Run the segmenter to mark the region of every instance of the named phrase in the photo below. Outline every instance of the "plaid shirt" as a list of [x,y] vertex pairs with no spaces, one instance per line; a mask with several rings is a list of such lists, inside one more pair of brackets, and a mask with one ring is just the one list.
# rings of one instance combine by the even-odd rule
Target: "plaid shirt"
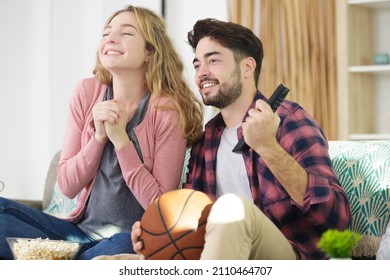
[[[332,166],[328,150],[328,143],[321,129],[313,118],[308,115],[298,104],[285,100],[281,104],[277,111],[281,121],[277,133],[277,138],[280,144],[308,173],[308,183],[303,206],[297,205],[290,197],[284,188],[277,180],[258,154],[251,149],[243,154],[246,169],[254,202],[258,207],[282,232],[302,259],[322,259],[326,256],[317,248],[316,244],[323,232],[330,228],[342,230],[346,229],[350,223],[351,213],[348,197],[342,188]],[[220,113],[206,124],[204,135],[192,148],[187,181],[184,187],[191,188],[204,192],[215,198],[216,192],[216,171],[217,151],[225,125]],[[254,99],[266,99],[259,91]],[[242,137],[242,128],[238,128],[238,137]],[[255,102],[250,106],[254,108]]]

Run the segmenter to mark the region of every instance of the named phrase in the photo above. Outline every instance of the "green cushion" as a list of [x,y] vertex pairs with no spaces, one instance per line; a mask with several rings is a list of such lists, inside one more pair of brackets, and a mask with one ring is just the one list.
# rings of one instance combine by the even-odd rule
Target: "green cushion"
[[74,209],[75,209],[78,197],[77,195],[74,199],[70,199],[63,195],[58,186],[56,182],[54,187],[52,197],[50,202],[47,208],[46,207],[43,211],[54,216],[61,218],[66,218],[70,212]]
[[357,247],[354,253],[355,257],[368,256],[374,256],[378,248],[380,240],[385,231],[389,220],[390,182],[390,141],[329,141],[329,150],[333,165],[338,176],[342,187],[344,188],[349,198],[352,210],[352,221],[350,229],[363,235],[362,240]]

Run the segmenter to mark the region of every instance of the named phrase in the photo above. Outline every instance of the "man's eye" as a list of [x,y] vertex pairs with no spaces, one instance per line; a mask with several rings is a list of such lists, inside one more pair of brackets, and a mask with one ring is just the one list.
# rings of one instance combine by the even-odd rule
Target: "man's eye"
[[108,33],[104,33],[103,32],[102,37],[105,37],[109,35]]

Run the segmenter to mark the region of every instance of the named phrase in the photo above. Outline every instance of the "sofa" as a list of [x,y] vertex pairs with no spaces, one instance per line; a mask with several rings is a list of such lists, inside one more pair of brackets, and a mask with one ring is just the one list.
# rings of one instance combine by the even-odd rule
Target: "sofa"
[[[379,244],[389,222],[390,196],[390,141],[382,140],[380,141],[329,141],[329,151],[332,162],[341,184],[349,197],[352,210],[352,221],[349,229],[362,235],[362,238],[353,253],[352,259],[375,259]],[[37,201],[21,200],[20,202],[42,210],[52,215],[60,217],[64,216],[75,207],[77,197],[74,199],[69,199],[63,196],[59,190],[56,181],[55,171],[60,155],[60,150],[54,156],[50,164],[47,174],[43,197],[42,201]],[[183,168],[183,174],[182,179],[184,179],[186,168]],[[186,162],[188,161],[188,152]]]

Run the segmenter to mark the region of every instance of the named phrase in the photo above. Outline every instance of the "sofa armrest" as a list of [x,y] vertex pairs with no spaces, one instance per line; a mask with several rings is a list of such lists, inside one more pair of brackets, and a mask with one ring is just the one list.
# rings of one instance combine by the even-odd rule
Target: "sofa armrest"
[[36,209],[40,210],[44,210],[42,208],[42,201],[40,200],[28,200],[20,199],[16,199],[14,200],[24,205],[29,206]]

